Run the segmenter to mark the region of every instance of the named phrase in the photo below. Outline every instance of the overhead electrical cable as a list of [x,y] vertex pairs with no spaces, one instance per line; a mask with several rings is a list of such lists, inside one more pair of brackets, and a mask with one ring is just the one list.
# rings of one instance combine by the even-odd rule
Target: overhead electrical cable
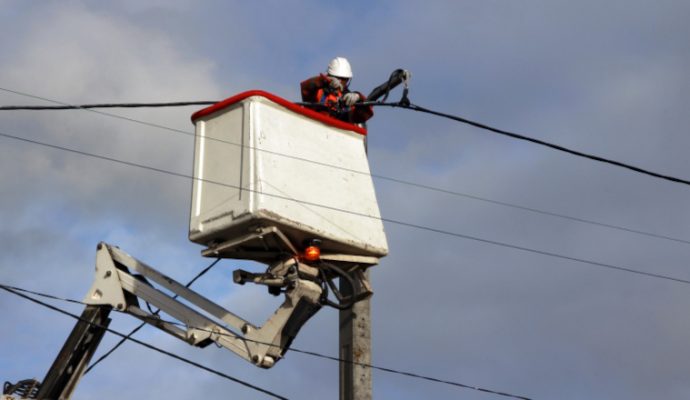
[[0,136],[15,140],[46,147],[129,166],[187,179],[199,181],[215,185],[257,193],[265,196],[339,212],[361,217],[379,220],[393,224],[453,237],[461,238],[542,255],[624,272],[633,273],[638,275],[673,281],[690,285],[690,280],[683,279],[665,275],[643,271],[625,267],[578,258],[493,240],[422,225],[383,217],[370,215],[327,205],[310,202],[270,193],[263,192],[255,189],[247,188],[206,179],[195,178],[189,175],[118,159],[95,154],[83,151],[24,138],[0,132]]
[[64,109],[79,109],[93,113],[123,120],[143,125],[188,135],[194,136],[196,134],[162,125],[135,119],[115,114],[99,111],[92,108],[84,108],[80,106],[70,104],[47,98],[6,88],[0,87],[0,91],[3,91],[27,97],[58,104],[67,107]]
[[[259,387],[249,383],[193,361],[145,342],[129,337],[128,340],[155,351],[216,375],[265,394],[272,397],[280,399],[287,400],[287,398],[271,391]],[[125,338],[125,334],[119,332],[83,318],[79,316],[19,292],[5,285],[0,285],[2,289],[30,301],[57,312],[71,317],[75,319],[97,327],[118,336]]]
[[[370,176],[375,179],[384,180],[400,184],[459,197],[463,197],[498,205],[535,213],[598,226],[686,244],[690,244],[690,240],[639,230],[618,225],[591,220],[515,204],[437,187],[425,184],[353,169],[265,149],[256,148],[252,146],[207,136],[204,139],[287,158],[362,175]],[[156,103],[111,103],[72,105],[51,99],[0,87],[1,90],[16,94],[59,104],[58,106],[8,106],[0,107],[0,111],[5,110],[60,110],[81,109],[102,115],[186,135],[195,138],[195,133],[136,119],[94,110],[91,108],[113,108],[120,107],[124,108],[147,107],[166,107],[215,104],[215,101],[203,101]],[[373,105],[405,107],[399,103],[370,103]]]
[[[449,119],[516,139],[526,141],[580,157],[624,168],[638,173],[681,184],[690,185],[690,181],[672,176],[655,172],[622,162],[583,152],[545,141],[497,128],[458,116],[432,110],[410,103],[406,96],[398,102],[365,102],[356,105],[363,106],[387,106],[411,110],[429,114]],[[1,87],[0,90],[24,96],[60,104],[60,106],[6,106],[0,110],[51,110],[82,109],[108,115],[115,116],[111,114],[95,111],[94,108],[112,108],[119,107],[126,108],[145,107],[149,104],[153,107],[162,107],[215,104],[213,101],[205,101],[158,103],[112,103],[75,105],[65,103]],[[116,116],[117,118],[130,119],[126,117]]]
[[[289,351],[329,360],[346,363],[391,373],[443,384],[484,392],[501,396],[524,400],[531,400],[530,398],[516,395],[505,392],[469,385],[453,381],[427,376],[419,374],[386,367],[382,367],[322,354],[321,353],[290,347]],[[87,304],[72,299],[62,298],[52,295],[29,290],[8,285],[0,284],[0,287],[6,288],[56,300],[87,305]],[[239,336],[228,333],[214,331],[206,328],[190,326],[174,321],[159,319],[162,322],[201,331],[210,332],[222,336],[228,336],[238,338]],[[275,347],[281,347],[273,343],[267,343],[242,337],[241,339],[250,342]],[[124,311],[112,309],[120,313],[128,314]]]
[[41,106],[31,105],[9,106],[0,106],[0,111],[13,111],[28,110],[32,111],[49,110],[62,110],[81,109],[104,108],[152,108],[175,107],[209,105],[215,104],[215,101],[189,101],[187,102],[164,102],[142,103],[99,103],[93,104],[71,105]]
[[397,179],[389,177],[382,177],[371,173],[371,177],[400,183],[405,185],[418,187],[428,190],[471,199],[492,204],[525,211],[537,214],[559,218],[580,223],[602,227],[635,234],[686,244],[690,244],[690,240],[640,230],[627,227],[568,215],[507,202],[455,191],[448,190],[426,185]]
[[478,122],[461,117],[424,108],[413,104],[389,103],[373,103],[370,105],[396,107],[425,113],[446,118],[516,139],[522,140],[580,157],[624,168],[638,173],[681,184],[690,185],[690,181],[672,176],[658,173],[629,164],[571,149],[566,147],[530,137],[500,129]]

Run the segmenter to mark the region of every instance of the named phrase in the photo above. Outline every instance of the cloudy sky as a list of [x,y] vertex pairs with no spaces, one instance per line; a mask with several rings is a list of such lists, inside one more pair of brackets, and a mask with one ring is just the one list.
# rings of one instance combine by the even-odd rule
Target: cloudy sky
[[[245,90],[262,89],[297,102],[299,81],[322,71],[332,56],[348,56],[356,73],[351,87],[365,92],[384,81],[394,68],[407,68],[413,73],[409,97],[415,104],[689,180],[690,116],[690,4],[682,1],[445,1],[253,2],[208,1],[32,2],[1,0],[0,105],[52,104],[8,90],[68,103],[219,100]],[[540,399],[690,399],[690,285],[386,223],[390,254],[372,272],[373,364]],[[448,120],[406,110],[379,108],[369,125],[369,155],[372,173],[456,192],[442,193],[375,178],[382,217],[511,245],[689,280],[690,188],[497,135]],[[187,239],[191,181],[184,179],[0,137],[0,283],[81,300],[91,283],[96,244],[106,240],[185,283],[209,263]],[[190,175],[194,140],[189,136],[87,111],[0,111],[0,133],[34,140]],[[262,398],[266,396],[129,342],[83,379],[74,398]],[[221,348],[195,349],[150,327],[136,337],[292,399],[337,398],[338,363],[291,352],[271,370],[260,370]],[[0,293],[3,333],[0,348],[0,380],[42,378],[75,321],[4,292]],[[238,262],[223,261],[194,288],[259,325],[279,302],[259,288],[233,286],[231,275]],[[495,395],[374,371],[374,398],[387,399],[452,398],[490,400]],[[338,312],[325,308],[305,326],[293,347],[337,356]],[[190,116],[198,107],[109,111],[113,114],[191,132]],[[629,229],[616,229],[478,200],[471,196]],[[138,324],[133,318],[116,313],[111,328],[125,332]],[[108,334],[100,348],[101,353],[117,340]],[[55,301],[55,305],[79,313],[80,307]]]

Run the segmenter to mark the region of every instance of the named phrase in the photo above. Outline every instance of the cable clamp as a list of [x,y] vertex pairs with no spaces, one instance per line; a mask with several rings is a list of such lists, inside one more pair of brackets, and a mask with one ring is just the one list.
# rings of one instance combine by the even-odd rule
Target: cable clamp
[[409,80],[410,80],[412,76],[410,72],[407,70],[403,70],[402,73],[402,80],[404,87],[404,89],[408,89],[409,87]]

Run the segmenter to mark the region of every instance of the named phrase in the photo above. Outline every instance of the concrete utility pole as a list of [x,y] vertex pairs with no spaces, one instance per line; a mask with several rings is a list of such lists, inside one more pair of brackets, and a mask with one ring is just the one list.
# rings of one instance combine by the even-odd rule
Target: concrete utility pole
[[[340,400],[372,400],[372,384],[371,369],[354,363],[371,364],[371,321],[370,306],[371,298],[356,302],[351,308],[339,311],[339,320],[340,324],[339,337],[340,358],[347,361],[340,363]],[[350,285],[344,283],[341,277],[340,282],[340,291],[345,296],[352,295]],[[369,271],[364,274],[369,278]]]

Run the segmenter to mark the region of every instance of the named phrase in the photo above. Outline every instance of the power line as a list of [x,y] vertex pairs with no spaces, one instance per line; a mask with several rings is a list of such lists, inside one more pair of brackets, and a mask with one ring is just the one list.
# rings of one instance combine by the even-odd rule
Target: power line
[[533,400],[530,398],[526,397],[476,386],[473,386],[448,380],[436,378],[419,374],[390,368],[377,366],[349,360],[344,360],[336,357],[319,354],[314,352],[295,349],[290,349],[293,351],[321,358],[329,359],[335,361],[351,363],[352,364],[398,375],[401,375],[424,380],[439,383],[445,384],[462,388],[469,389],[500,396],[524,400]]
[[[159,348],[148,343],[129,337],[127,339],[140,345],[191,365],[224,378],[268,395],[275,398],[287,400],[287,398],[265,389],[259,387],[211,368],[198,363],[173,353]],[[26,295],[18,292],[10,287],[0,284],[0,288],[11,293],[52,310],[75,319],[105,330],[122,338],[126,338],[126,335],[114,330],[85,319],[79,316]]]
[[383,177],[371,174],[372,177],[391,181],[415,187],[447,194],[459,197],[463,197],[479,201],[534,213],[563,219],[590,225],[602,227],[641,235],[686,244],[690,244],[690,240],[683,239],[655,233],[597,221],[544,210],[479,196],[435,187],[413,182],[411,182],[389,177]]
[[170,175],[235,189],[239,189],[261,194],[270,197],[344,213],[365,218],[375,219],[393,224],[453,237],[461,238],[513,249],[591,265],[623,272],[633,273],[638,275],[667,280],[686,284],[690,284],[689,280],[643,271],[625,267],[578,258],[493,240],[421,225],[383,217],[375,216],[335,207],[296,199],[290,197],[262,192],[255,189],[247,188],[206,179],[194,178],[193,176],[153,167],[73,149],[15,136],[0,132],[0,136],[16,140],[78,154],[85,156]]
[[46,106],[31,106],[27,105],[13,106],[0,106],[0,111],[12,111],[29,110],[33,111],[50,110],[63,110],[80,109],[103,108],[151,108],[174,107],[208,105],[214,104],[218,101],[190,101],[186,102],[165,102],[143,103],[100,103],[94,104],[72,105]]
[[[377,179],[389,181],[400,184],[460,197],[470,198],[475,200],[568,220],[642,235],[686,244],[690,244],[690,240],[687,240],[607,223],[598,222],[593,220],[571,216],[510,203],[436,187],[424,184],[353,169],[287,154],[259,148],[222,139],[207,136],[205,139],[295,160],[367,176]],[[0,110],[59,110],[80,109],[102,115],[186,135],[192,137],[196,137],[195,133],[105,112],[97,111],[91,108],[107,108],[122,107],[126,108],[139,107],[162,107],[215,104],[211,101],[173,102],[167,103],[112,103],[73,105],[55,100],[9,89],[0,87],[1,90],[16,94],[59,104],[59,106],[12,106],[0,107]],[[374,102],[370,105],[388,106],[406,108],[398,103],[382,103]],[[463,122],[466,120],[457,117]]]
[[[0,287],[7,288],[13,290],[31,294],[42,297],[60,301],[67,302],[74,304],[81,305],[88,305],[82,301],[77,300],[68,298],[60,297],[53,295],[35,291],[10,285],[4,284],[0,284]],[[115,309],[114,309],[116,311],[120,311]]]
[[90,108],[86,108],[43,97],[6,88],[0,87],[0,90],[11,93],[27,97],[58,104],[61,106],[70,107],[65,109],[82,109],[82,110],[97,114],[123,120],[143,125],[188,135],[195,136],[195,134],[193,133],[154,123],[143,121],[115,114],[100,111]]
[[[532,400],[529,398],[525,397],[485,388],[465,384],[457,382],[414,373],[391,368],[377,366],[370,364],[340,358],[306,350],[290,347],[289,351],[338,362],[342,362],[373,369],[394,374],[401,375],[433,382],[445,384],[466,389],[470,389],[487,393],[524,400]],[[64,298],[7,285],[0,284],[0,287],[6,287],[15,290],[30,293],[35,295],[68,302],[88,305],[75,300]],[[218,332],[206,328],[190,326],[174,321],[160,319],[160,321],[171,324],[201,331],[210,332],[222,336],[227,336],[235,338],[239,338],[239,336],[230,333]],[[281,347],[275,344],[264,342],[242,337],[241,339],[250,342],[275,347]],[[114,310],[124,314],[128,314],[124,311]]]
[[[124,342],[132,336],[143,327],[147,324],[143,321],[140,325],[131,330],[127,336],[123,338],[109,350],[106,352],[94,362],[85,370],[84,375],[88,374],[94,367],[104,360],[120,347]],[[201,271],[192,279],[184,286],[189,288],[195,281],[205,274],[218,263],[222,259],[218,258],[209,265]],[[178,297],[176,294],[173,298],[174,299]],[[158,312],[154,313],[157,314]]]
[[[658,173],[629,164],[579,151],[531,137],[500,129],[478,122],[454,115],[435,111],[412,104],[407,99],[407,103],[402,101],[389,103],[379,102],[365,102],[357,105],[364,106],[388,106],[422,112],[456,121],[516,139],[526,141],[580,157],[624,168],[635,172],[681,184],[690,185],[690,181],[668,175]],[[183,102],[159,103],[114,103],[73,105],[0,87],[0,90],[42,100],[60,104],[60,106],[10,106],[0,107],[0,110],[51,110],[82,109],[107,115],[116,116],[111,114],[96,111],[92,108],[109,108],[122,107],[126,108],[145,107],[149,104],[153,107],[160,107],[215,104],[211,101]],[[125,117],[117,116],[115,117],[131,120]]]
[[624,168],[639,173],[681,184],[690,185],[690,181],[668,175],[658,173],[625,163],[602,157],[567,148],[559,145],[511,132],[496,128],[477,122],[457,116],[427,109],[413,104],[405,105],[398,103],[375,103],[371,105],[396,107],[430,114],[446,118],[516,139],[522,140],[541,145],[556,150],[580,157]]

